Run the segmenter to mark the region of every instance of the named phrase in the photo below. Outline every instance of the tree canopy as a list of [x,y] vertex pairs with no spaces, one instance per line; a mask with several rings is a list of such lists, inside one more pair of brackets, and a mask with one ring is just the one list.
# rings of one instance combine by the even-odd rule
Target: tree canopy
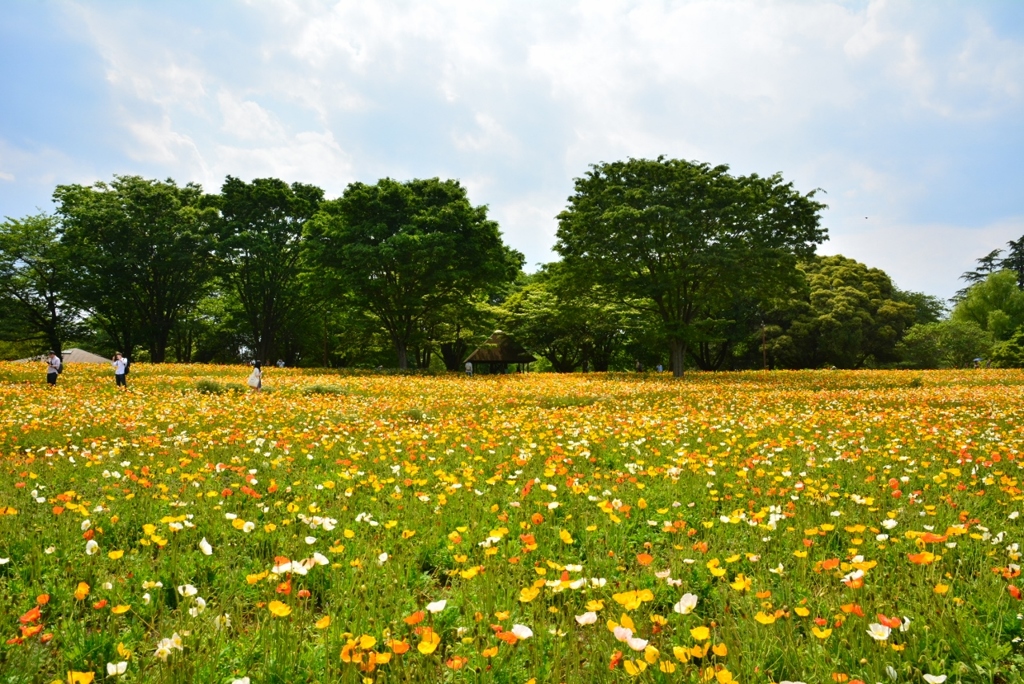
[[299,183],[288,184],[275,178],[256,179],[249,183],[228,175],[221,189],[219,235],[216,251],[220,261],[220,273],[236,298],[247,326],[248,344],[257,358],[269,360],[277,356],[279,337],[288,324],[298,324],[304,312],[301,301],[305,225],[317,212],[324,196],[323,191],[316,186]]
[[918,311],[915,305],[903,300],[885,272],[841,256],[815,257],[801,264],[800,269],[806,276],[807,288],[803,297],[790,298],[771,316],[774,324],[769,332],[769,349],[775,363],[785,367],[818,367],[827,365],[842,368],[860,368],[869,360],[876,362],[892,362],[896,360],[895,349],[905,330],[915,323]]
[[164,361],[171,331],[181,311],[199,300],[213,272],[212,247],[213,242],[212,223],[216,215],[199,186],[191,183],[180,187],[173,181],[147,180],[137,176],[118,176],[110,183],[99,182],[92,186],[72,185],[57,186],[54,197],[64,230],[63,239],[69,261],[74,267],[68,295],[85,310],[89,311],[125,354],[131,354],[138,343],[145,343],[153,361]]
[[337,275],[340,285],[377,318],[394,346],[399,368],[408,368],[410,345],[446,306],[494,285],[513,279],[522,266],[522,255],[504,246],[496,223],[488,219],[486,206],[472,207],[465,190],[458,181],[436,179],[415,180],[404,183],[385,178],[372,185],[352,183],[339,199],[324,204],[311,234],[316,258]]
[[1024,325],[1020,262],[1024,237],[981,258],[951,316],[936,297],[900,290],[885,273],[841,256],[817,257],[814,249],[825,237],[814,192],[802,193],[780,176],[736,176],[727,167],[662,158],[598,164],[580,178],[559,219],[556,249],[562,258],[524,275],[522,255],[506,245],[486,206],[473,205],[460,182],[439,178],[350,184],[339,198],[327,200],[321,187],[271,178],[244,180],[229,175],[217,193],[207,194],[198,186],[122,175],[105,184],[58,186],[55,213],[0,222],[0,355],[13,358],[76,345],[108,353],[118,349],[140,360],[192,362],[283,359],[288,364],[460,371],[468,354],[497,328],[505,329],[539,358],[534,368],[562,371],[649,370],[666,364],[679,375],[685,365],[705,370],[775,367],[918,367],[960,365],[981,356],[1001,365],[1017,363]]
[[0,225],[0,310],[4,337],[20,341],[42,338],[57,355],[61,356],[65,341],[82,331],[79,310],[70,300],[71,261],[66,249],[60,242],[61,230],[59,221],[53,216],[41,214],[20,219],[9,219]]
[[1017,285],[1017,275],[1013,272],[1006,269],[989,274],[984,280],[976,283],[968,289],[964,296],[956,305],[951,316],[952,320],[971,321],[994,336],[999,341],[1007,340],[1014,332],[1024,324],[1024,292]]
[[637,159],[596,165],[575,183],[575,191],[559,218],[555,250],[564,258],[565,268],[579,278],[593,280],[622,301],[647,308],[656,314],[670,347],[670,361],[673,374],[682,375],[687,346],[706,337],[702,326],[712,321],[713,313],[740,293],[756,289],[761,295],[781,290],[796,277],[794,267],[798,259],[809,257],[826,235],[818,216],[824,205],[814,200],[814,191],[803,195],[779,176],[732,176],[727,167],[661,158]]

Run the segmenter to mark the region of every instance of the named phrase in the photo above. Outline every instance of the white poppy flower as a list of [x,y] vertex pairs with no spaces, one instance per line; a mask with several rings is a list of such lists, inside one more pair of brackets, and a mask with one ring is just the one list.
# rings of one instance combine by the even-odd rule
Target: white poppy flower
[[889,627],[876,623],[871,623],[866,631],[871,637],[877,641],[883,641],[887,640],[890,634],[891,630]]
[[685,615],[691,613],[698,603],[698,597],[691,593],[686,593],[681,598],[673,607],[674,612]]
[[648,640],[643,639],[635,637],[632,637],[626,640],[627,645],[632,649],[636,651],[642,651],[646,648],[648,644]]
[[192,617],[196,617],[200,614],[205,611],[207,605],[204,599],[198,596],[195,600],[195,605],[189,609],[189,613]]
[[534,634],[532,630],[528,627],[520,624],[514,624],[511,632],[518,638],[522,640],[532,637]]
[[427,604],[426,610],[431,613],[436,613],[440,612],[444,610],[446,606],[446,600],[443,599],[438,601],[432,602]]
[[205,537],[201,541],[199,545],[200,550],[204,555],[209,556],[213,554],[213,547],[209,543]]
[[633,631],[630,629],[625,627],[621,626],[617,626],[613,629],[613,633],[616,639],[621,642],[625,642],[633,636]]
[[107,663],[106,668],[108,677],[115,676],[122,676],[126,671],[128,663],[125,660],[117,663]]
[[597,620],[597,613],[593,611],[589,611],[581,615],[575,616],[575,619],[580,626],[585,625],[594,624]]

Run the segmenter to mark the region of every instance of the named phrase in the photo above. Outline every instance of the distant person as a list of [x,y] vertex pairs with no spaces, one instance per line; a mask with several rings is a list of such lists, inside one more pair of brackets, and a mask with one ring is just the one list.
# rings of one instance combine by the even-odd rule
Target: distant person
[[47,383],[52,386],[56,386],[58,376],[61,372],[62,368],[62,361],[52,350],[48,352],[47,365]]
[[472,362],[468,361],[465,364],[465,369],[467,376],[472,376],[473,374],[473,366]]
[[657,372],[659,373],[663,372],[663,365],[659,363],[656,367]]
[[644,371],[644,367],[641,361],[637,360],[635,364],[635,370],[637,373],[641,373]]
[[277,368],[284,368],[285,366],[285,361],[282,359],[278,359],[275,365],[276,365]]
[[112,361],[116,386],[127,389],[126,382],[126,373],[128,365],[128,361],[120,352],[116,352]]
[[248,379],[247,384],[257,392],[261,392],[262,386],[262,376],[261,361],[259,360],[252,361],[253,369]]

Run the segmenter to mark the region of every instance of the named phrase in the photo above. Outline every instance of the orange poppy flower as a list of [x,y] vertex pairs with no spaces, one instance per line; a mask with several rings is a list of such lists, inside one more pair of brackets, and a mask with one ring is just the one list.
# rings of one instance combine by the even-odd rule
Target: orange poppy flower
[[21,616],[20,615],[19,621],[23,624],[27,624],[38,621],[41,616],[41,612],[38,606],[31,609]]

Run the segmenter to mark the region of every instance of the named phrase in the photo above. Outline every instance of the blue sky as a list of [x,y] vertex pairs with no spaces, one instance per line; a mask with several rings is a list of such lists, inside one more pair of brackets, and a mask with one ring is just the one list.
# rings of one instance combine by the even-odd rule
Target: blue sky
[[530,265],[550,260],[558,212],[589,163],[664,155],[730,165],[735,173],[781,173],[803,191],[822,187],[831,238],[820,251],[844,254],[889,271],[899,286],[946,297],[962,286],[957,277],[977,258],[1024,233],[1024,2],[653,1],[507,2],[312,2],[224,0],[170,3],[76,2],[6,3],[0,20],[0,215],[20,216],[49,207],[56,183],[89,183],[125,173],[196,182],[214,192],[227,174],[317,183],[334,197],[351,181],[436,176],[461,178],[475,203],[488,205],[510,244],[525,253]]

